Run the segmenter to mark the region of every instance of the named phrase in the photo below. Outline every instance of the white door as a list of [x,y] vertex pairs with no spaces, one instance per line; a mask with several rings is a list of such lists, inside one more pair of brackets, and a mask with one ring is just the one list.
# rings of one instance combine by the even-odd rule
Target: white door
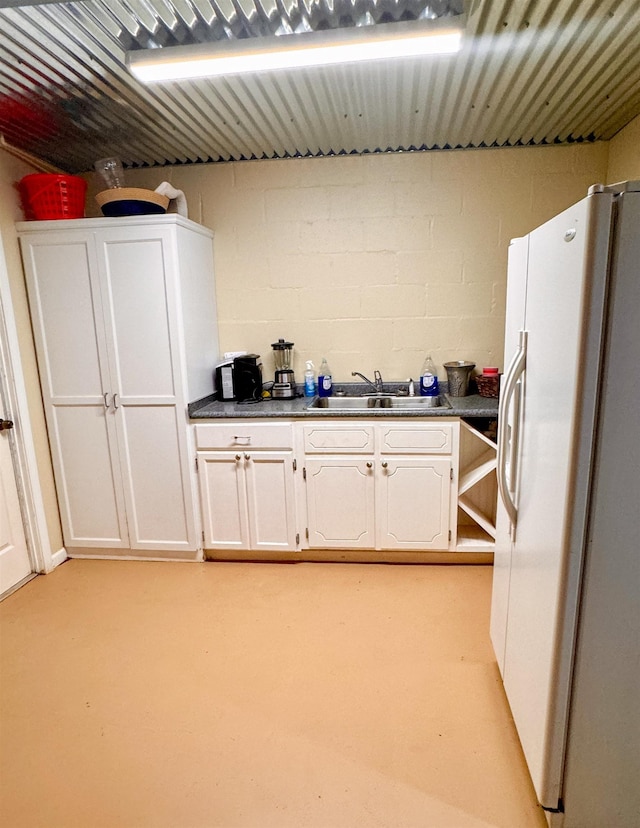
[[[512,240],[508,252],[508,272],[504,356],[504,368],[499,413],[499,427],[504,430],[504,445],[498,448],[498,474],[502,475],[503,485],[507,487],[516,501],[517,465],[518,459],[517,442],[519,433],[523,383],[523,366],[516,361],[519,354],[519,333],[525,326],[526,297],[529,242],[529,236]],[[499,497],[497,505],[490,630],[491,638],[500,673],[504,676],[504,659],[506,642],[512,548],[510,519],[502,501]],[[508,399],[505,393],[507,382],[514,371],[519,371],[519,377],[513,376],[513,392]]]
[[174,238],[171,228],[141,228],[103,230],[99,235],[98,263],[101,270],[101,284],[106,330],[106,343],[112,394],[110,412],[115,422],[128,522],[131,549],[194,550],[197,546],[184,409],[177,404],[182,397],[182,374],[179,325],[177,277],[178,267]]
[[272,452],[262,451],[246,453],[244,461],[248,509],[249,530],[251,549],[270,551],[287,551],[296,549],[296,526],[294,496],[294,477],[292,452]]
[[377,502],[376,515],[378,527],[377,547],[381,549],[400,550],[447,550],[449,545],[449,527],[451,480],[451,462],[449,458],[415,457],[400,458],[386,457],[379,463],[377,485]]
[[[20,350],[3,247],[0,240],[0,418],[14,422],[13,428],[5,421],[0,434],[0,595],[6,594],[32,577],[38,572],[49,572],[53,567],[53,563],[37,466],[37,461],[28,408],[26,391],[19,354]],[[57,556],[59,562],[65,558],[62,549]]]
[[[12,589],[31,575],[33,568],[26,540],[18,492],[15,463],[16,450],[14,424],[7,416],[10,411],[8,389],[6,383],[10,382],[11,370],[9,347],[5,339],[6,334],[4,308],[0,300],[0,596]],[[0,246],[0,265],[4,270],[4,254]]]
[[306,475],[309,541],[310,548],[350,548],[373,549],[375,545],[374,482],[373,458],[336,456],[306,458]]
[[0,595],[12,589],[31,574],[33,570],[26,542],[18,494],[12,454],[13,430],[8,424],[12,422],[3,419],[0,423],[1,428],[0,433]]
[[46,232],[21,238],[36,343],[38,347],[39,369],[65,542],[66,546],[127,548],[129,544],[117,443],[111,382],[107,365],[103,309],[95,250],[91,235],[76,232],[51,234]]
[[198,452],[198,461],[205,549],[231,549],[248,550],[250,544],[243,454],[239,452]]

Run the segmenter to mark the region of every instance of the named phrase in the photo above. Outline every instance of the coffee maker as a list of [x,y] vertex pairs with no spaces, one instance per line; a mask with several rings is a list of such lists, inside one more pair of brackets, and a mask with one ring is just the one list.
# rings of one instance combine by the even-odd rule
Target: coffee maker
[[260,356],[256,354],[246,354],[235,357],[233,361],[233,387],[235,399],[239,402],[260,402],[262,398],[262,364],[260,360]]
[[291,367],[293,359],[292,351],[294,343],[279,339],[278,342],[271,344],[274,351],[275,367],[276,367],[274,384],[272,390],[272,397],[280,399],[290,399],[295,397],[296,393],[294,373]]

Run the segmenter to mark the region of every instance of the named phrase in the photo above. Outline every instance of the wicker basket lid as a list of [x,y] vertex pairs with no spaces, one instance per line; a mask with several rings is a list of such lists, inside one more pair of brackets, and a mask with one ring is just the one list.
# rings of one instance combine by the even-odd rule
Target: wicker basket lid
[[[167,196],[161,195],[152,190],[140,188],[112,188],[100,192],[96,194],[95,199],[98,205],[103,208],[107,205],[111,205],[112,209],[103,210],[103,212],[113,215],[118,214],[112,211],[117,209],[117,203],[123,203],[123,209],[125,209],[125,203],[139,203],[141,208],[135,212],[143,212],[145,203],[149,205],[149,212],[165,212],[168,207],[170,199]],[[124,215],[131,214],[128,210]]]

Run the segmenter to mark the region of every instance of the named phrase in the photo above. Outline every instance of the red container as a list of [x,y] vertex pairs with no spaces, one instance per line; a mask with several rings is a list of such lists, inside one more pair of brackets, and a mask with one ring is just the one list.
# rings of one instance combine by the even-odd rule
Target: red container
[[493,374],[485,374],[475,377],[479,395],[484,397],[497,398],[499,397],[500,384],[500,377],[499,373]]
[[87,182],[81,177],[68,175],[41,173],[35,173],[23,177],[19,183],[19,188],[22,195],[25,217],[29,220],[73,219],[84,217]]

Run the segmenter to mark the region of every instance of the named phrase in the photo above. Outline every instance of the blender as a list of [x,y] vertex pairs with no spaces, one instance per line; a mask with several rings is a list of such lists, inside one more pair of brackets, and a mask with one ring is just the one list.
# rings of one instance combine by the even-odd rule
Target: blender
[[290,399],[295,397],[296,393],[294,373],[291,367],[293,359],[292,351],[294,343],[281,339],[271,345],[274,351],[275,367],[275,379],[272,391],[272,397],[280,399]]

